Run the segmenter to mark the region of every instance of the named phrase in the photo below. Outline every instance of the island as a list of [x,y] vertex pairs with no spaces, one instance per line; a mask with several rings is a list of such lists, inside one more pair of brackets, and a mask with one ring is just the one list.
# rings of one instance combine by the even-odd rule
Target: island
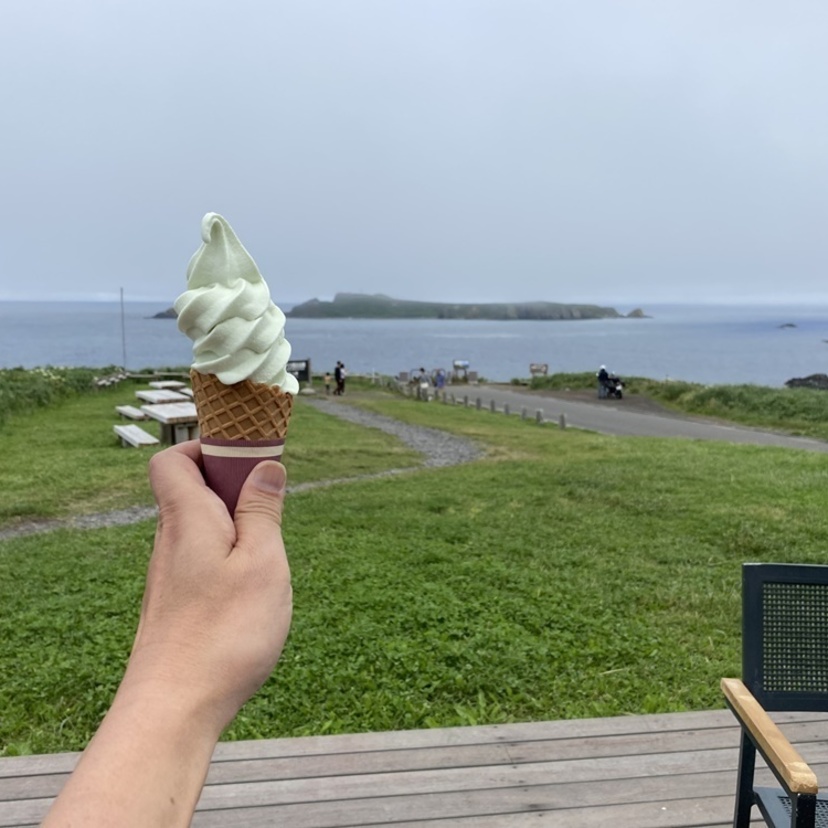
[[[372,295],[349,293],[337,293],[332,301],[323,301],[315,298],[295,306],[285,315],[296,318],[403,318],[493,320],[578,320],[626,317],[613,308],[587,304],[570,304],[543,302],[509,303],[444,303],[428,301],[400,300],[381,294]],[[639,308],[630,315],[641,319],[645,315]]]

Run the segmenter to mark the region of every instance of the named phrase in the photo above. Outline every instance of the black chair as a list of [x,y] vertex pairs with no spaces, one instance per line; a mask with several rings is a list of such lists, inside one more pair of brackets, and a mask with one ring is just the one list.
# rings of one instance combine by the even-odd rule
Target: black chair
[[[728,705],[739,721],[742,731],[734,823],[735,828],[748,828],[752,805],[757,804],[766,823],[775,828],[803,828],[828,827],[828,800],[819,796],[817,777],[765,711],[828,711],[828,566],[789,564],[744,564],[743,572],[743,679],[722,679],[721,685]],[[754,787],[755,757],[758,750],[781,784],[781,788]]]

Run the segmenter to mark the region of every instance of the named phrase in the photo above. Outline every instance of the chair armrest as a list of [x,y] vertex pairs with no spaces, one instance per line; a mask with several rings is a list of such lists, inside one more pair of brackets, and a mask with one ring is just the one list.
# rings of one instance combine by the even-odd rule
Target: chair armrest
[[779,779],[791,794],[818,794],[818,784],[816,776],[801,756],[740,679],[722,678],[721,687],[730,708]]

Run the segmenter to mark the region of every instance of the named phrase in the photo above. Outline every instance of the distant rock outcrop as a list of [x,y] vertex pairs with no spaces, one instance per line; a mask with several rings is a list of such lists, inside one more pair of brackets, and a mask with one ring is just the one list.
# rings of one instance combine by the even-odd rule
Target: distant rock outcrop
[[793,328],[795,328],[798,326],[794,323],[787,322],[778,326],[779,329]]
[[423,301],[401,300],[379,294],[374,295],[338,293],[332,302],[313,299],[296,306],[286,315],[299,318],[397,318],[506,320],[572,320],[610,318],[624,318],[615,308],[593,305],[569,304],[542,302],[514,303],[488,303],[460,304]]
[[828,391],[828,375],[822,373],[817,374],[813,374],[803,378],[792,378],[785,382],[785,385],[790,388],[809,388]]
[[155,314],[152,318],[161,319],[177,319],[177,313],[174,308],[175,307],[171,307],[166,310]]
[[652,318],[644,313],[643,309],[637,308],[627,314],[627,318]]

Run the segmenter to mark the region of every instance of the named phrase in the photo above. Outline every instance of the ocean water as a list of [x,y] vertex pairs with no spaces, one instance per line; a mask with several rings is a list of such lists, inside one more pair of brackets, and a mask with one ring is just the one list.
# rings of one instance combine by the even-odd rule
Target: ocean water
[[[529,363],[547,363],[550,372],[595,371],[602,364],[621,376],[681,379],[710,384],[746,382],[779,387],[789,378],[828,372],[828,307],[780,306],[743,307],[667,305],[644,307],[651,318],[551,322],[529,321],[407,320],[326,320],[288,319],[286,331],[296,358],[310,358],[315,371],[331,370],[340,359],[351,373],[395,374],[418,367],[450,369],[454,359],[468,360],[472,369],[494,382],[529,376]],[[191,345],[172,320],[151,318],[164,306],[152,303],[125,303],[123,330],[119,303],[0,302],[0,367],[59,365],[92,367],[125,364],[128,369],[189,365],[191,358]]]

